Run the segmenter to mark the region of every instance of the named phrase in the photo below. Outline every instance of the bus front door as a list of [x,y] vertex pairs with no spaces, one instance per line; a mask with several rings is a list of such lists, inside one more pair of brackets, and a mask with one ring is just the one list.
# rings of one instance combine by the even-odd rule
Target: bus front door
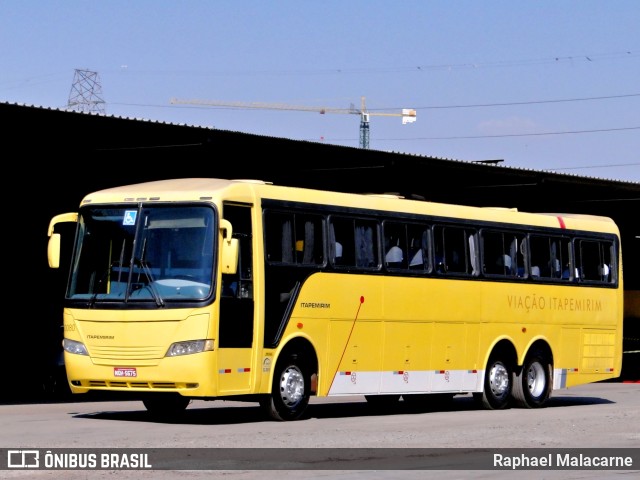
[[239,239],[239,255],[237,272],[233,274],[222,274],[218,339],[217,369],[218,391],[220,395],[227,395],[249,393],[252,387],[252,380],[255,376],[252,371],[254,359],[253,352],[255,312],[252,267],[252,247],[251,208],[247,206],[224,205],[224,218],[230,221],[233,226],[233,237]]

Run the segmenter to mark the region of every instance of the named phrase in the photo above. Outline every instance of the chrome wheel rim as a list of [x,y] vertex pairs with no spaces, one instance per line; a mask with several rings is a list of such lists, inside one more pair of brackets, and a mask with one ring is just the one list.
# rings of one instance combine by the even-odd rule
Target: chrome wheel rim
[[532,397],[536,398],[541,396],[544,391],[546,387],[546,377],[545,372],[543,366],[539,362],[535,362],[528,368],[527,373],[527,383],[528,389]]
[[304,378],[300,369],[295,366],[290,366],[283,371],[280,380],[280,395],[283,403],[289,407],[295,407],[304,397]]
[[498,363],[493,365],[490,371],[489,376],[489,382],[491,391],[496,398],[501,398],[505,396],[508,392],[509,386],[509,376],[508,371],[502,363]]

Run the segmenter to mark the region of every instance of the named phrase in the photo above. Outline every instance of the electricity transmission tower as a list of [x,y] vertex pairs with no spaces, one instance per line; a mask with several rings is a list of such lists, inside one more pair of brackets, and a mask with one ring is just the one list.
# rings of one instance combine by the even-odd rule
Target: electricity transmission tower
[[102,97],[102,87],[98,73],[93,71],[76,69],[67,105],[68,108],[84,112],[88,112],[105,113],[105,102]]

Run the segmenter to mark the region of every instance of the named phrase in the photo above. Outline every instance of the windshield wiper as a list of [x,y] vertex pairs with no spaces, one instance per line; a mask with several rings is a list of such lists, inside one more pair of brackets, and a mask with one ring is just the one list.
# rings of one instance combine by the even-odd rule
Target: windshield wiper
[[147,280],[147,285],[158,307],[163,307],[165,304],[161,296],[156,288],[153,284],[154,280],[153,274],[150,269],[146,261],[142,260],[143,259],[134,258],[134,265],[136,264],[140,266]]
[[113,261],[105,270],[99,279],[94,289],[95,291],[90,298],[88,302],[88,307],[91,308],[93,307],[96,301],[97,297],[100,293],[100,287],[103,283],[106,278],[110,275],[114,267],[120,267],[120,261]]

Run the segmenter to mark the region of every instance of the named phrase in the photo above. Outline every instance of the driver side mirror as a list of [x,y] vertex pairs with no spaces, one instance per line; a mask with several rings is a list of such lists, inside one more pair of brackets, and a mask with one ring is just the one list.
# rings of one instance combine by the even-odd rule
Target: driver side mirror
[[49,238],[47,252],[48,261],[49,267],[55,269],[59,268],[60,262],[61,235],[58,233],[53,233]]
[[220,227],[223,233],[223,236],[221,244],[221,253],[220,257],[221,267],[221,272],[224,274],[233,274],[237,273],[238,260],[239,256],[239,240],[236,238],[232,238],[233,231],[231,223],[225,219],[221,219],[220,223]]

